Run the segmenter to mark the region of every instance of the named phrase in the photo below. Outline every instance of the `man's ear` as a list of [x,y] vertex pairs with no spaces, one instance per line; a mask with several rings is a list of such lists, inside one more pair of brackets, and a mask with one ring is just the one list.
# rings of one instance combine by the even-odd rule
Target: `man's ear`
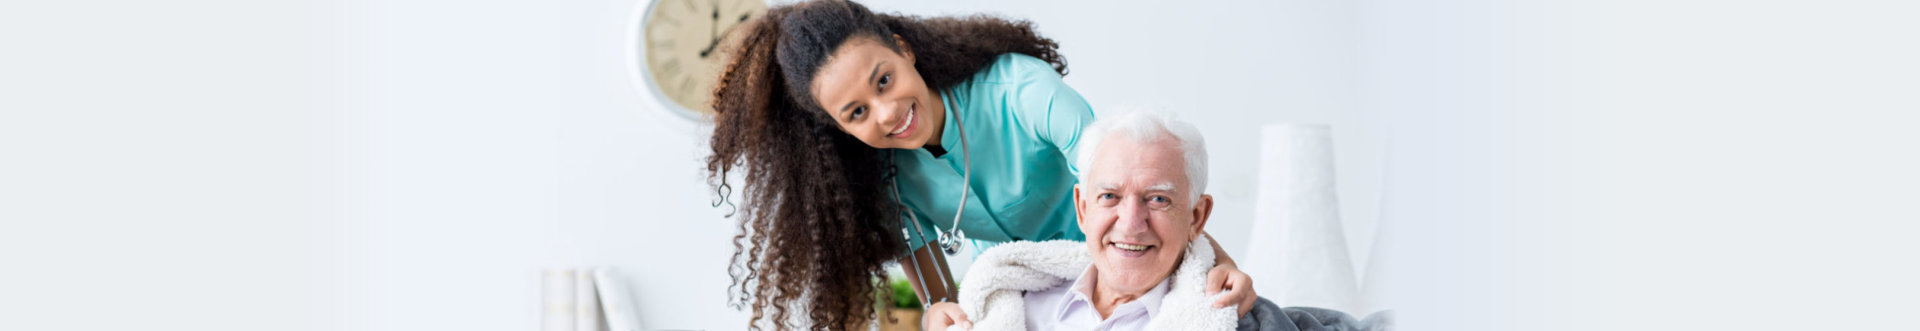
[[914,63],[915,59],[914,52],[899,34],[893,34],[893,38],[896,42],[896,49],[899,49],[901,53],[906,59],[909,64]]
[[1213,206],[1213,197],[1208,194],[1202,194],[1194,207],[1194,220],[1192,225],[1195,233],[1201,233],[1209,219]]
[[1084,214],[1085,206],[1081,196],[1082,193],[1081,188],[1082,184],[1075,184],[1073,187],[1072,201],[1074,206],[1076,222],[1079,225],[1084,226]]

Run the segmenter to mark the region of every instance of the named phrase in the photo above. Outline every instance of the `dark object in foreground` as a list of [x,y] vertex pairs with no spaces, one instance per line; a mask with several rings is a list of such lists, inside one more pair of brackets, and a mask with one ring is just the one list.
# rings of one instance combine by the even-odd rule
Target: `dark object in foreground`
[[1389,331],[1394,329],[1390,310],[1373,313],[1362,319],[1357,319],[1346,313],[1330,309],[1310,307],[1281,307],[1264,298],[1259,298],[1253,310],[1239,319],[1237,330],[1242,331]]

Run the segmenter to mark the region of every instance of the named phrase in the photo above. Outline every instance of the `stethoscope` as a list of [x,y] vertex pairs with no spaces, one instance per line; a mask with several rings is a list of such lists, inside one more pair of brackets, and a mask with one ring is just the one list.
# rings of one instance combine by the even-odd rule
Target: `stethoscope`
[[[963,242],[966,238],[964,232],[957,227],[964,213],[968,194],[970,190],[970,153],[968,149],[964,126],[959,117],[956,113],[953,119],[959,132],[963,158],[963,186],[959,207],[956,212],[950,229],[943,232],[939,228],[935,228],[938,244],[944,253],[951,256],[960,252]],[[922,239],[927,235],[920,225],[914,213],[908,211],[909,221],[913,228],[913,233],[918,233]],[[951,274],[940,269],[940,263],[930,263],[943,281],[942,285],[955,283],[951,278]],[[901,199],[898,190],[898,179],[892,181],[892,191],[897,203],[903,208],[907,207]],[[928,282],[917,266],[913,272],[924,288]],[[914,237],[903,227],[903,237],[908,241]],[[932,304],[929,300],[923,299],[923,308]],[[943,297],[939,299],[943,302],[949,298]]]

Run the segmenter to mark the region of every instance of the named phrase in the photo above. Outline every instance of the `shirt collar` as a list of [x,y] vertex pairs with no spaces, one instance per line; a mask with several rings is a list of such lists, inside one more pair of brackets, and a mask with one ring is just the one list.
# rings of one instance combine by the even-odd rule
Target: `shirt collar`
[[[1083,302],[1088,305],[1088,309],[1094,309],[1091,296],[1097,275],[1097,269],[1090,265],[1087,269],[1068,289],[1068,294],[1055,308],[1054,319],[1059,320],[1065,320],[1068,308],[1077,302]],[[1168,292],[1171,276],[1161,281],[1153,288],[1134,301],[1144,305],[1149,321],[1156,315],[1163,297]]]
[[959,100],[956,99],[953,94],[941,91],[942,100],[944,111],[942,115],[945,118],[942,131],[941,146],[949,152],[944,155],[953,155],[955,151],[966,152],[960,150],[965,146],[961,146],[960,135],[957,128],[959,124],[954,119],[960,111]]

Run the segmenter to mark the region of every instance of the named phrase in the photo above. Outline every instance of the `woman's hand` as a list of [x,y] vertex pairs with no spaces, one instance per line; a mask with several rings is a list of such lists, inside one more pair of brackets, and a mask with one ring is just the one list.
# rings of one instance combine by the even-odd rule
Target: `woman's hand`
[[930,331],[942,331],[947,329],[952,326],[958,326],[964,330],[970,330],[973,326],[963,311],[956,303],[950,302],[940,302],[931,306],[926,310],[924,319],[926,324],[923,330]]
[[1238,304],[1237,315],[1243,316],[1249,312],[1258,298],[1253,288],[1250,276],[1239,270],[1235,264],[1218,264],[1208,272],[1206,290],[1209,296],[1222,292],[1223,288],[1227,291],[1227,295],[1222,296],[1214,303],[1213,308],[1221,308],[1230,305]]

